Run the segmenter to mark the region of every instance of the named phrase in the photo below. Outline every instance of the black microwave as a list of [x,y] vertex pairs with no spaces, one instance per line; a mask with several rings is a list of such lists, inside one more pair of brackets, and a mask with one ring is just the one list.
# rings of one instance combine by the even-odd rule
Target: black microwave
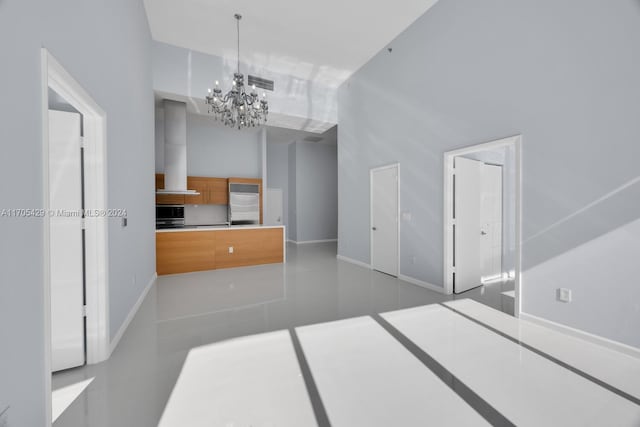
[[185,222],[184,209],[184,205],[156,205],[156,228],[172,228],[183,227]]

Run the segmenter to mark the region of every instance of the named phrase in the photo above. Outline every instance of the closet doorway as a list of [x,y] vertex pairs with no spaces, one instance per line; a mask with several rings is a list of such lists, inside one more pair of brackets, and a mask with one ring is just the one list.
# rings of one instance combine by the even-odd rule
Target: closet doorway
[[459,294],[479,286],[498,281],[514,280],[514,312],[517,317],[520,311],[520,261],[521,217],[521,136],[515,136],[444,153],[444,281],[446,294]]

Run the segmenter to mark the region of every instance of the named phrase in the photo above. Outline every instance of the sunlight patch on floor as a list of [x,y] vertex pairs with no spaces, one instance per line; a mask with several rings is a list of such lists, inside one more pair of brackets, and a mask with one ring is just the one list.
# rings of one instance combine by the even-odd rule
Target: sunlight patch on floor
[[94,379],[95,377],[57,389],[52,392],[52,421],[55,422],[57,418],[61,415],[86,388]]

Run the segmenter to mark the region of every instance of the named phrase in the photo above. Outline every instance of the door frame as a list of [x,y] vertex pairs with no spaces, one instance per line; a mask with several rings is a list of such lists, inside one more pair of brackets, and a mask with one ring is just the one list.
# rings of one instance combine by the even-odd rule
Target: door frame
[[[43,220],[43,272],[45,360],[44,365],[47,425],[51,424],[51,298],[49,236],[50,230],[49,207],[49,155],[48,88],[53,89],[83,115],[84,177],[85,207],[106,213],[107,205],[107,156],[106,145],[107,117],[104,111],[46,48],[41,48],[41,84],[43,209],[45,213]],[[86,342],[87,364],[95,364],[107,359],[110,355],[109,309],[108,286],[108,220],[106,216],[98,215],[85,218],[85,248]]]
[[370,180],[370,220],[369,227],[370,239],[369,243],[370,247],[370,268],[374,270],[373,261],[373,182],[373,176],[374,172],[394,168],[397,170],[397,215],[396,217],[398,237],[397,242],[397,277],[401,276],[400,265],[401,229],[400,220],[401,206],[400,202],[401,178],[400,172],[401,172],[399,161],[394,163],[388,164],[382,166],[371,168],[369,172]]
[[504,147],[513,147],[515,155],[515,185],[516,195],[515,218],[516,222],[515,231],[515,245],[516,249],[515,264],[515,293],[514,316],[519,318],[521,310],[521,288],[522,284],[521,271],[521,264],[522,208],[522,135],[515,135],[509,137],[445,152],[444,157],[444,198],[443,209],[444,213],[443,230],[444,263],[443,268],[444,275],[443,279],[445,294],[449,295],[453,294],[453,288],[452,273],[454,272],[453,261],[453,222],[452,218],[453,208],[453,170],[454,157]]

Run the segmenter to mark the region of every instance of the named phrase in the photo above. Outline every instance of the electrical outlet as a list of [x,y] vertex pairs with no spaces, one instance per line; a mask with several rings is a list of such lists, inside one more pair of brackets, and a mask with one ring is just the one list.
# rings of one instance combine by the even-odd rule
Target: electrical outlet
[[228,247],[228,252],[229,254],[233,254],[234,253],[234,249],[233,246],[229,246],[231,247]]
[[557,291],[557,300],[561,302],[568,303],[572,302],[572,292],[570,289],[564,288],[558,288]]
[[405,221],[411,221],[412,219],[412,215],[410,211],[406,211],[402,212],[402,220]]

